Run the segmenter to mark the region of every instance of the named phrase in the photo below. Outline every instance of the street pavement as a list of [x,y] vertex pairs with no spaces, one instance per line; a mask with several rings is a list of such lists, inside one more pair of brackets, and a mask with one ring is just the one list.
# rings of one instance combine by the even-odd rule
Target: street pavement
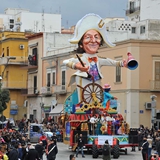
[[[68,149],[68,145],[63,144],[62,142],[58,142],[57,144],[58,148],[58,153],[56,159],[57,160],[69,160],[69,155],[71,154],[75,154],[75,152],[72,152],[72,151]],[[135,152],[133,152],[131,151],[131,147],[127,147],[127,155],[126,155],[123,153],[121,153],[120,158],[119,156],[118,160],[142,160],[141,152],[140,150],[139,152],[137,147]],[[76,158],[76,160],[80,160],[84,159],[89,160],[93,160],[92,155],[90,154],[86,154],[88,153],[84,152],[85,154],[85,158],[82,158],[81,154],[79,152],[78,158]],[[101,155],[96,159],[99,160],[101,159],[102,160],[102,155]],[[46,160],[46,156],[44,154],[44,160]],[[112,159],[113,159],[112,155],[111,158]]]

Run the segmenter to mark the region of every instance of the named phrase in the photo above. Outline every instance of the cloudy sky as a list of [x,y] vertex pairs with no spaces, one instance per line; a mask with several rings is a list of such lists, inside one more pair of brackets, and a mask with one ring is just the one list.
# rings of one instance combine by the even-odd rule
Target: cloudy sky
[[5,9],[8,8],[20,8],[29,9],[31,13],[32,12],[38,12],[42,13],[44,10],[44,13],[60,13],[62,16],[62,26],[69,27],[76,24],[76,22],[86,14],[89,13],[94,13],[99,14],[102,18],[109,17],[125,17],[125,11],[127,8],[127,4],[128,0],[0,0],[0,14],[3,14]]

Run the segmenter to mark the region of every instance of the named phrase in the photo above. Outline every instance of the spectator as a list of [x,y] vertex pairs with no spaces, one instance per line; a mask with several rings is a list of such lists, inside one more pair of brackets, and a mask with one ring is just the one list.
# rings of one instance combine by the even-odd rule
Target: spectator
[[49,139],[50,142],[49,143],[47,151],[47,159],[50,160],[55,160],[56,158],[57,152],[58,154],[58,149],[56,145],[55,144],[55,143],[53,139]]
[[110,148],[108,140],[106,140],[104,146],[103,145],[103,150],[102,154],[103,156],[103,160],[111,160],[111,146]]
[[76,157],[78,157],[79,149],[81,149],[81,153],[83,158],[85,157],[84,154],[83,150],[84,142],[82,135],[83,134],[80,134],[77,140],[77,148]]
[[27,160],[39,160],[38,152],[36,151],[33,145],[31,145],[27,156],[26,159]]
[[18,143],[15,143],[13,147],[9,153],[8,156],[9,160],[18,160],[19,158],[18,147]]
[[57,142],[57,138],[56,133],[53,133],[53,136],[51,138],[54,142],[56,146]]
[[47,138],[42,132],[42,136],[39,138],[40,139],[38,140],[43,142],[43,147],[46,148],[47,144]]
[[159,157],[160,155],[160,137],[157,138],[156,147],[156,152],[157,150]]
[[6,155],[7,149],[7,144],[5,143],[1,143],[0,146],[0,159],[7,160],[8,160],[8,156]]
[[148,158],[148,145],[149,145],[147,141],[147,138],[145,136],[143,139],[143,143],[141,148],[142,154],[142,156],[143,160],[147,160]]
[[18,145],[18,158],[21,160],[23,155],[22,146],[20,142]]
[[151,136],[149,134],[147,140],[147,141],[149,145],[148,146],[148,157],[150,157],[152,149],[152,141],[153,141]]
[[138,149],[140,152],[143,141],[143,136],[141,131],[138,131]]
[[38,153],[40,160],[44,159],[43,158],[44,149],[43,146],[43,142],[41,140],[37,145],[36,143],[35,149]]

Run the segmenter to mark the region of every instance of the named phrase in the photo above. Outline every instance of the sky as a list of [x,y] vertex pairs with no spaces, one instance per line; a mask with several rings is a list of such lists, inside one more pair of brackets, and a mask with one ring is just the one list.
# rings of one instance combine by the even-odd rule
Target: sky
[[3,14],[5,9],[8,8],[16,8],[27,9],[31,12],[35,12],[42,13],[42,12],[46,13],[61,14],[62,18],[62,26],[68,28],[71,26],[75,25],[79,19],[80,19],[85,15],[89,13],[93,13],[97,14],[103,18],[112,17],[122,17],[126,18],[125,15],[125,11],[127,8],[127,4],[128,0],[0,0],[0,14]]

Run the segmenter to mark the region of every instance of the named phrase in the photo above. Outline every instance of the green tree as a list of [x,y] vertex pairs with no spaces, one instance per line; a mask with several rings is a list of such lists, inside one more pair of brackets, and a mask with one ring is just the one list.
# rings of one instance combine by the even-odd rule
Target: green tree
[[9,90],[3,89],[2,88],[2,84],[0,81],[0,113],[2,113],[6,108],[7,110],[7,105],[6,102],[7,104],[10,100],[10,94]]

